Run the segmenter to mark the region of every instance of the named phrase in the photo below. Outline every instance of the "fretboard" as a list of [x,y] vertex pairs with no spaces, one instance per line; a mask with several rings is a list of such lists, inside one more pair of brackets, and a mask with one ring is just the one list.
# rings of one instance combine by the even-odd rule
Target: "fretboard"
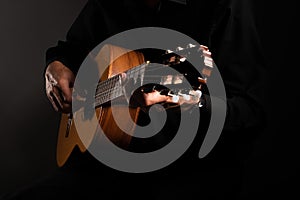
[[[123,94],[122,79],[122,75],[118,74],[104,81],[102,81],[98,83],[95,95],[95,107],[101,106],[102,105],[117,98],[122,96]],[[126,78],[134,81],[134,84],[139,84],[139,86],[142,86],[143,84],[145,70],[147,63],[140,65],[130,69],[124,72],[126,74]]]

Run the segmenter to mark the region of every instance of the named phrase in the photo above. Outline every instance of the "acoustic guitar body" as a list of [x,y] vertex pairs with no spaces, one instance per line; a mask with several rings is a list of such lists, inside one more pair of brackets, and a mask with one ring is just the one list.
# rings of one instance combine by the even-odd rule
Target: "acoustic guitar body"
[[[140,109],[128,107],[127,103],[122,103],[122,98],[118,104],[112,104],[113,107],[109,104],[101,106],[95,108],[95,112],[94,116],[86,117],[84,108],[81,108],[71,114],[62,114],[59,129],[56,154],[58,167],[60,167],[64,165],[70,156],[75,147],[78,146],[82,153],[86,151],[91,143],[102,138],[101,134],[105,134],[114,144],[122,148],[126,148],[130,143],[139,114]],[[141,53],[110,45],[105,45],[99,52],[97,55],[91,55],[98,65],[99,71],[106,69],[104,73],[101,76],[100,82],[112,77],[140,64],[144,63],[144,58]],[[95,124],[96,123],[101,127],[102,131],[100,131]],[[115,116],[122,120],[115,121]],[[74,122],[76,116],[76,127]],[[80,132],[80,137],[78,133],[78,132]]]

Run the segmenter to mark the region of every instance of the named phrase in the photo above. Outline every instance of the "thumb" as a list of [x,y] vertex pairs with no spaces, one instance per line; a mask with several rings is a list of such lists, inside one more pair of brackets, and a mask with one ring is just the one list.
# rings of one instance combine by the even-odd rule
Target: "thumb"
[[70,88],[71,84],[68,80],[61,80],[59,84],[59,86],[61,90],[63,96],[63,100],[66,104],[67,103],[71,104],[72,100],[72,90],[71,86]]

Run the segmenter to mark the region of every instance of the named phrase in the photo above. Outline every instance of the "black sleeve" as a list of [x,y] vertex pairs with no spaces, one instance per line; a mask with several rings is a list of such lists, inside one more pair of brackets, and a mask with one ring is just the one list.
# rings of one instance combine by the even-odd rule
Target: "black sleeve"
[[265,124],[265,112],[263,108],[263,81],[265,74],[265,62],[259,36],[257,32],[253,7],[251,0],[232,0],[229,2],[221,1],[216,16],[221,16],[216,18],[211,34],[210,41],[211,49],[214,60],[219,70],[224,82],[227,98],[227,114],[223,131],[232,135],[228,137],[243,138],[255,137],[258,132]]
[[49,48],[46,52],[46,66],[55,60],[60,61],[64,64],[74,72],[77,72],[81,64],[87,55],[99,42],[107,37],[107,33],[105,24],[104,13],[102,12],[103,8],[101,6],[99,1],[93,0],[89,0],[73,23],[66,36],[66,41],[58,41],[57,45]]

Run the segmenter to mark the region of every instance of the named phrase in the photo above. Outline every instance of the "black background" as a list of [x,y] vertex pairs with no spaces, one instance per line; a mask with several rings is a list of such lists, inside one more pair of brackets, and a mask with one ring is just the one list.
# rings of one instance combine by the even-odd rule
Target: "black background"
[[[65,34],[87,0],[1,0],[0,5],[0,98],[0,129],[0,194],[10,191],[30,182],[40,176],[49,173],[56,168],[55,153],[59,115],[53,111],[46,97],[44,90],[44,80],[43,75],[45,55],[45,50],[50,46],[54,45],[58,39],[64,39]],[[298,176],[299,165],[298,144],[297,136],[299,129],[297,104],[299,97],[297,86],[298,75],[296,71],[299,66],[297,62],[298,52],[295,40],[297,36],[295,30],[299,23],[296,16],[297,12],[295,2],[283,1],[276,3],[272,1],[263,1],[255,0],[257,12],[259,32],[261,36],[264,50],[268,63],[268,74],[265,78],[266,94],[265,105],[268,116],[268,123],[266,129],[257,141],[253,152],[247,163],[243,188],[243,199],[252,199],[262,197],[269,199],[276,197],[288,199],[296,195],[299,187]]]

